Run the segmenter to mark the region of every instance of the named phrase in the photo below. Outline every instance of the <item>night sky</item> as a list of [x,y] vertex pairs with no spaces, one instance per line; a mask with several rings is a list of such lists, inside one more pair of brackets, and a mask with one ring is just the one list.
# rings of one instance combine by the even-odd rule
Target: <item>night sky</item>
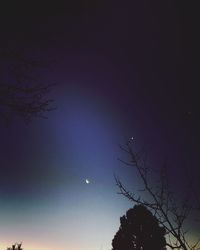
[[[60,248],[68,250],[111,250],[111,242],[119,226],[119,219],[133,204],[117,194],[114,175],[118,175],[128,187],[137,189],[140,184],[134,171],[123,166],[117,159],[124,156],[118,147],[131,137],[135,140],[136,149],[145,148],[148,153],[149,164],[156,169],[166,161],[170,178],[175,192],[180,193],[184,191],[189,178],[197,192],[200,187],[199,153],[200,143],[199,94],[198,87],[200,78],[199,71],[199,14],[194,3],[178,1],[93,1],[76,1],[60,6],[55,6],[50,4],[37,6],[14,4],[1,9],[0,25],[1,29],[1,48],[23,49],[27,54],[45,63],[45,67],[39,69],[38,75],[43,83],[56,83],[48,94],[54,101],[55,109],[47,114],[48,119],[33,119],[28,125],[19,119],[14,119],[10,125],[0,124],[0,167],[0,248],[4,249],[13,243],[22,241],[25,250],[55,250]],[[194,229],[191,234],[197,234]],[[86,183],[87,178],[90,183]]]

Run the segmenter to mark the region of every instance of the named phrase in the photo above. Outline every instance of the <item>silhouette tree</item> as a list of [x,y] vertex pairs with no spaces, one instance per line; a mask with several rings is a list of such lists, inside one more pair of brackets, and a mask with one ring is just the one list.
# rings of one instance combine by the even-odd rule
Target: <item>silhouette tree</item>
[[[190,237],[188,229],[185,228],[186,220],[190,218],[192,212],[198,211],[199,203],[196,207],[191,201],[191,193],[182,200],[178,199],[170,189],[170,187],[166,172],[166,167],[161,168],[158,178],[153,184],[150,170],[146,162],[146,154],[143,152],[134,152],[132,142],[134,141],[131,139],[121,149],[128,154],[129,160],[125,161],[120,159],[121,162],[127,166],[135,168],[139,177],[142,182],[143,187],[139,191],[143,193],[138,195],[138,191],[130,192],[123,184],[118,177],[115,177],[116,183],[119,189],[119,193],[127,198],[134,203],[147,207],[156,217],[160,225],[165,229],[166,233],[166,245],[172,249],[185,250],[198,250],[200,249],[199,245],[200,241],[198,238],[195,243],[194,240],[190,242]],[[195,199],[198,203],[198,197],[195,196]]]
[[17,50],[7,49],[1,49],[0,52],[0,118],[8,123],[12,120],[14,116],[22,117],[24,121],[28,122],[34,117],[41,117],[45,118],[45,113],[53,109],[52,105],[51,107],[52,100],[47,98],[46,95],[49,90],[53,84],[48,84],[40,83],[37,75],[38,69],[41,69],[42,65],[35,59],[29,56],[27,56],[25,52]]
[[120,220],[121,225],[112,242],[113,250],[134,250],[132,249],[139,250],[162,250],[166,249],[165,233],[165,229],[162,227],[160,227],[158,221],[147,208],[141,205],[135,205],[133,208],[127,211],[125,216],[121,217]]
[[12,245],[13,246],[6,249],[8,250],[23,250],[22,245],[22,243],[16,243]]

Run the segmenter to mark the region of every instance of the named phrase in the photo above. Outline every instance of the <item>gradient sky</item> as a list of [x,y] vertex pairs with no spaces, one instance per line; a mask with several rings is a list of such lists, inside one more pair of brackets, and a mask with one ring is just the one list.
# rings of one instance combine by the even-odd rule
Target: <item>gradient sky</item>
[[[2,32],[1,47],[25,49],[26,53],[48,63],[47,67],[40,70],[39,74],[43,82],[57,82],[49,94],[54,100],[57,109],[48,114],[48,120],[39,119],[33,120],[28,126],[16,118],[8,129],[1,123],[0,136],[1,140],[0,149],[1,168],[0,181],[0,248],[4,249],[13,243],[22,241],[25,250],[55,250],[59,248],[70,250],[111,250],[111,242],[119,226],[119,219],[133,204],[117,194],[117,188],[113,177],[116,173],[130,189],[139,187],[139,181],[133,170],[123,167],[116,158],[123,156],[118,144],[124,144],[129,137],[135,137],[136,148],[145,147],[148,153],[150,165],[157,168],[166,160],[175,191],[180,192],[184,190],[188,173],[198,191],[200,177],[198,152],[200,139],[199,126],[199,93],[196,87],[199,81],[197,57],[198,53],[198,27],[199,21],[194,6],[187,6],[181,1],[168,1],[164,3],[160,1],[113,1],[79,1],[63,6],[8,6],[1,16],[1,28]],[[195,224],[192,236],[198,230]],[[86,178],[90,180],[90,185],[85,183]]]

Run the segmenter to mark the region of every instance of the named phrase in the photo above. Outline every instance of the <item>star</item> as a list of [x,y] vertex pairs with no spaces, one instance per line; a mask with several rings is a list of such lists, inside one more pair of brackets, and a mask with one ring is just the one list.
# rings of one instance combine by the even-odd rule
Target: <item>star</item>
[[134,142],[134,137],[130,137],[128,141],[129,145],[130,144]]

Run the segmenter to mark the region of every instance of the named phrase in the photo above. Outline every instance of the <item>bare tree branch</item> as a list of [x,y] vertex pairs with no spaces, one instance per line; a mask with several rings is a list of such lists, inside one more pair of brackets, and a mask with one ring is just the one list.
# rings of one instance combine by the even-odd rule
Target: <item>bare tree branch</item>
[[23,117],[24,121],[28,122],[34,117],[47,118],[45,114],[52,110],[56,108],[52,106],[53,100],[46,97],[48,93],[54,84],[46,84],[38,82],[39,78],[36,73],[41,66],[39,62],[25,55],[22,51],[6,50],[2,50],[0,53],[0,117],[5,121],[9,123],[13,118],[14,116],[18,116]]
[[[118,177],[115,177],[116,184],[119,189],[119,193],[127,198],[131,201],[135,203],[143,205],[150,209],[157,218],[160,224],[165,228],[166,232],[167,242],[167,246],[173,249],[191,250],[195,250],[199,249],[200,239],[195,244],[191,245],[187,237],[188,233],[185,229],[185,222],[188,218],[193,208],[188,199],[183,200],[181,204],[175,199],[174,194],[170,191],[169,184],[166,173],[166,166],[163,166],[159,174],[159,177],[156,185],[152,187],[150,184],[149,175],[150,170],[146,163],[146,155],[139,153],[134,153],[132,145],[132,141],[128,141],[125,147],[120,147],[129,157],[129,161],[120,160],[124,165],[135,168],[142,182],[143,187],[142,192],[147,194],[146,197],[144,193],[141,197],[137,192],[130,192],[123,184]],[[147,197],[149,198],[142,198]]]

